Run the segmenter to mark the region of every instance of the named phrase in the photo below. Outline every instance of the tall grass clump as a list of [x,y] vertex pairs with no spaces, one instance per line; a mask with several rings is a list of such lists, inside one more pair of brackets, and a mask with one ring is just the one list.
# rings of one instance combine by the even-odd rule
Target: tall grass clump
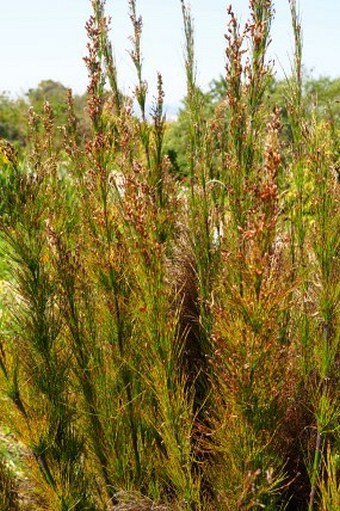
[[[29,144],[20,158],[6,141],[1,142],[0,239],[1,260],[0,311],[1,426],[9,427],[15,440],[24,444],[23,470],[35,509],[62,511],[84,510],[280,510],[333,511],[339,506],[339,199],[337,127],[304,100],[303,89],[301,25],[294,0],[290,1],[295,48],[294,66],[284,88],[285,114],[270,96],[274,70],[267,56],[274,8],[272,0],[249,0],[249,21],[241,26],[231,5],[227,10],[225,97],[211,112],[197,83],[193,16],[186,1],[179,2],[183,20],[187,91],[184,103],[187,147],[183,154],[188,172],[187,179],[177,179],[165,150],[166,122],[162,75],[156,74],[157,95],[150,100],[143,67],[143,23],[136,0],[126,2],[131,24],[130,55],[137,79],[130,98],[122,94],[109,36],[111,19],[105,13],[105,0],[92,0],[92,14],[86,25],[88,41],[85,63],[88,72],[87,113],[90,128],[84,137],[79,125],[70,90],[65,99],[66,123],[57,127],[52,107],[46,101],[42,113],[28,112]],[[0,471],[0,495],[5,509],[16,509],[20,481],[3,466]]]

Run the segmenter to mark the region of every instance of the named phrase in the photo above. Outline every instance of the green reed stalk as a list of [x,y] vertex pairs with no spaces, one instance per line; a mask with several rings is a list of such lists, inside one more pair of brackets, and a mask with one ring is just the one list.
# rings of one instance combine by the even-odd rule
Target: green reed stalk
[[[337,409],[339,405],[339,401],[337,397],[339,388],[339,380],[336,374],[336,360],[339,348],[339,269],[339,240],[338,235],[340,228],[339,202],[337,198],[337,181],[332,170],[332,160],[329,156],[328,147],[332,144],[330,132],[328,140],[324,138],[328,127],[323,125],[314,127],[315,133],[311,145],[311,156],[315,179],[314,202],[314,214],[315,224],[313,229],[315,234],[314,249],[318,267],[320,290],[318,305],[320,320],[318,341],[315,346],[316,366],[318,370],[320,379],[316,399],[316,416],[317,428],[313,464],[311,471],[311,489],[309,501],[309,511],[314,510],[317,492],[317,484],[320,474],[322,460],[325,452],[325,447],[330,435],[337,427],[335,422],[338,416]],[[322,140],[320,137],[322,129]]]
[[136,4],[136,0],[129,0],[130,18],[133,28],[133,35],[131,39],[134,48],[130,52],[131,58],[136,70],[138,83],[135,90],[136,98],[141,112],[142,122],[140,125],[140,138],[144,148],[148,166],[150,169],[150,133],[149,126],[146,115],[146,108],[147,92],[148,88],[147,83],[143,78],[142,65],[141,40],[143,22],[142,24],[142,17],[137,15]]
[[215,177],[210,174],[211,167],[209,163],[211,158],[211,148],[209,144],[207,127],[204,115],[204,97],[196,82],[196,68],[194,42],[194,26],[190,9],[185,2],[181,0],[185,39],[185,64],[187,83],[186,105],[189,119],[189,139],[190,143],[187,155],[188,160],[190,193],[189,200],[188,217],[189,237],[198,285],[198,294],[197,301],[199,313],[197,342],[198,346],[195,357],[196,371],[198,375],[196,382],[196,406],[199,408],[207,398],[210,390],[207,376],[209,372],[208,360],[212,353],[211,332],[213,319],[210,311],[209,304],[211,297],[213,275],[215,270],[217,254],[213,246],[213,214],[215,205],[212,200],[214,196],[210,192],[212,186],[209,182]]

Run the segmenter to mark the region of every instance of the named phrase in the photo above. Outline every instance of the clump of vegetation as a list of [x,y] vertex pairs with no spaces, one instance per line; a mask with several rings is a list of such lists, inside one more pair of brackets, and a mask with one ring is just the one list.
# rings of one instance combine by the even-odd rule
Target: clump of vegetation
[[[71,92],[65,91],[65,103],[53,105],[36,97],[37,109],[30,108],[25,149],[19,153],[5,140],[1,145],[0,231],[2,260],[0,353],[2,421],[27,448],[23,471],[34,483],[35,508],[59,511],[156,510],[336,510],[339,504],[339,327],[340,265],[339,148],[337,119],[306,100],[302,82],[301,29],[294,0],[290,1],[295,41],[295,60],[291,76],[273,93],[273,68],[266,58],[273,12],[272,0],[249,0],[249,21],[241,27],[231,6],[228,10],[226,72],[221,95],[210,102],[197,85],[193,22],[188,4],[182,0],[187,86],[183,127],[186,131],[179,147],[167,135],[162,77],[157,75],[158,92],[149,117],[142,54],[142,23],[135,0],[128,1],[133,34],[131,56],[138,80],[132,98],[121,95],[109,37],[109,20],[104,11],[105,0],[92,0],[93,13],[87,24],[89,84],[86,97],[89,123],[83,130]],[[5,468],[0,475],[6,498],[15,496]],[[179,179],[172,149],[180,151]],[[133,103],[137,101],[141,115],[134,115]]]
[[0,501],[1,509],[5,511],[14,511],[18,510],[18,499],[15,487],[15,480],[10,470],[1,458],[0,465]]

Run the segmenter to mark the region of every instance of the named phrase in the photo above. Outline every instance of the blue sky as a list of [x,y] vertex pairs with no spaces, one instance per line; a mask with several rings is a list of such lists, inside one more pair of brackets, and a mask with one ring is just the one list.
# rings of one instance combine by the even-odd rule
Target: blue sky
[[[85,91],[87,79],[86,71],[82,58],[85,54],[86,39],[84,25],[91,11],[90,0],[0,0],[0,91],[8,91],[15,95],[20,94],[44,79],[58,80],[80,93]],[[154,92],[154,85],[157,70],[163,74],[167,104],[178,104],[185,91],[183,56],[183,34],[179,0],[137,0],[138,9],[144,18],[143,51],[145,66],[145,75],[150,84],[150,97]],[[304,47],[304,65],[307,70],[312,70],[315,77],[322,75],[340,77],[340,0],[300,0],[299,4],[303,23]],[[213,78],[224,72],[224,35],[227,21],[226,8],[231,0],[190,0],[195,21],[198,77],[200,84],[205,88]],[[131,29],[128,17],[127,0],[107,0],[107,11],[112,17],[112,38],[121,86],[125,92],[129,91],[135,79],[127,50],[130,46],[129,37]],[[290,24],[288,0],[275,0],[276,14],[272,32],[273,41],[269,54],[275,59],[278,74],[282,76],[282,69],[288,72],[293,45]],[[233,0],[233,5],[241,20],[246,21],[248,12],[248,0]]]

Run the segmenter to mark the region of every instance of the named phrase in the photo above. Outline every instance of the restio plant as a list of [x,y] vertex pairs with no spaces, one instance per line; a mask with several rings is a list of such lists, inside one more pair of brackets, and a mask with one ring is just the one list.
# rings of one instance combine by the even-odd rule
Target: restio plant
[[[88,52],[87,129],[78,120],[71,91],[66,91],[62,104],[39,103],[39,109],[28,112],[26,148],[19,153],[4,139],[0,147],[0,278],[1,313],[0,320],[1,423],[21,453],[19,474],[4,459],[0,465],[1,510],[32,509],[58,511],[160,510],[197,511],[303,510],[336,511],[340,504],[340,367],[339,324],[340,270],[339,127],[333,116],[320,115],[320,109],[306,101],[303,84],[301,27],[295,0],[289,0],[296,48],[292,72],[273,96],[273,67],[267,56],[274,9],[272,0],[249,0],[249,21],[242,27],[230,5],[227,10],[225,91],[218,101],[210,103],[197,84],[193,21],[188,3],[182,0],[187,84],[180,149],[184,173],[176,175],[168,148],[162,77],[157,75],[157,96],[148,112],[148,86],[143,76],[142,23],[135,0],[127,2],[133,31],[130,55],[138,78],[131,98],[121,94],[109,36],[110,20],[104,12],[105,0],[92,0],[93,12],[87,24]],[[62,112],[62,127],[55,119]]]

